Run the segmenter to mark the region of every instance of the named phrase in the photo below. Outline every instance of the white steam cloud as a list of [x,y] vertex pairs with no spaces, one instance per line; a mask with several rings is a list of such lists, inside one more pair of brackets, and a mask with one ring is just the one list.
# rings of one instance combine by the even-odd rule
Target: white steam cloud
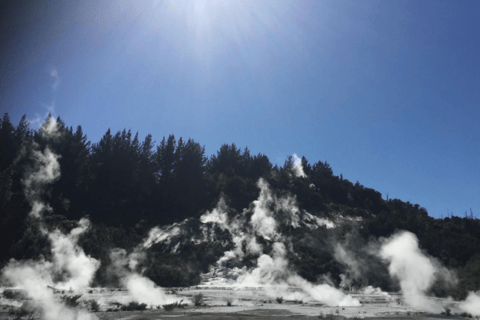
[[56,180],[60,178],[60,167],[57,160],[58,156],[53,153],[47,146],[44,151],[33,150],[34,162],[33,167],[28,170],[26,177],[23,181],[25,189],[26,198],[32,205],[31,215],[37,218],[40,218],[43,211],[50,211],[51,209],[48,205],[42,202],[41,198],[45,186],[56,181]]
[[223,197],[221,197],[217,204],[217,205],[209,214],[208,212],[200,217],[200,221],[205,224],[206,223],[216,223],[218,226],[224,230],[226,229],[230,229],[229,221],[227,212],[228,208],[228,207]]
[[101,264],[95,259],[86,255],[82,249],[77,244],[79,236],[85,232],[89,228],[90,224],[89,220],[85,219],[81,219],[77,228],[72,229],[68,235],[64,235],[58,229],[48,235],[52,245],[53,261],[54,272],[58,274],[65,274],[67,271],[68,278],[64,281],[56,284],[57,288],[72,289],[76,291],[80,291],[86,289],[91,283],[95,273]]
[[[90,314],[85,310],[68,308],[62,301],[57,298],[49,287],[63,288],[79,292],[91,284],[94,275],[99,266],[98,261],[86,255],[82,248],[77,245],[78,238],[89,228],[89,222],[86,218],[79,221],[79,226],[71,230],[69,234],[64,234],[58,230],[49,233],[43,224],[43,212],[52,209],[42,201],[43,192],[47,185],[57,180],[60,176],[60,167],[57,160],[59,157],[52,152],[48,146],[42,151],[38,150],[38,145],[32,144],[32,166],[26,170],[24,181],[25,194],[32,207],[30,215],[37,220],[40,230],[47,235],[51,245],[52,260],[47,262],[43,257],[38,261],[16,261],[12,259],[2,271],[2,276],[5,281],[16,288],[24,290],[28,297],[32,299],[32,303],[40,312],[43,319],[52,320],[88,320],[97,319],[95,315]],[[46,124],[38,131],[46,140],[56,138],[58,134],[55,122],[48,119]]]
[[459,304],[459,308],[464,312],[470,313],[474,316],[480,316],[480,292],[474,293],[475,292],[470,292],[467,297],[467,299]]
[[83,249],[78,246],[77,242],[79,235],[86,231],[89,226],[88,220],[82,219],[79,227],[74,229],[66,236],[57,230],[50,234],[49,237],[52,247],[52,261],[18,261],[12,260],[2,271],[2,276],[14,287],[25,291],[28,297],[32,299],[33,303],[41,312],[43,319],[52,320],[89,320],[98,318],[85,310],[68,308],[64,303],[54,296],[53,292],[49,287],[73,290],[76,292],[80,292],[90,285],[94,274],[99,266],[99,262],[91,257],[85,255]]
[[[273,193],[265,180],[260,179],[257,184],[261,193],[250,209],[245,209],[241,215],[237,215],[231,220],[228,215],[228,208],[222,198],[214,210],[203,215],[199,220],[204,223],[214,223],[231,234],[235,245],[234,249],[226,252],[222,258],[216,263],[217,269],[212,268],[211,275],[218,274],[222,277],[222,272],[217,272],[226,261],[233,260],[241,260],[246,254],[257,255],[257,266],[250,270],[234,268],[226,272],[238,277],[231,285],[243,287],[263,287],[267,295],[274,297],[282,296],[286,299],[314,300],[331,306],[359,306],[360,304],[358,300],[327,284],[312,284],[290,270],[285,245],[289,241],[278,230],[278,225],[284,225],[296,228],[302,226],[311,228],[328,227],[331,222],[325,219],[321,219],[299,209],[295,198],[289,195],[278,197]],[[257,242],[257,238],[263,238],[266,242],[271,244],[271,252],[265,253],[265,247]],[[250,219],[246,218],[251,214]]]
[[306,177],[306,175],[303,168],[302,161],[296,154],[293,154],[294,164],[294,172],[296,177]]
[[426,295],[427,290],[431,287],[438,273],[442,271],[436,261],[422,253],[418,246],[418,238],[412,233],[403,231],[394,235],[385,242],[380,251],[380,256],[389,262],[389,274],[399,280],[403,296],[407,304],[415,309],[432,312],[437,312],[443,309],[442,305],[438,302],[428,298]]
[[[362,268],[361,267],[359,263],[346,248],[339,243],[337,243],[334,247],[334,258],[339,262],[347,266],[349,275],[354,279],[360,277]],[[349,281],[346,279],[341,279],[344,281]]]
[[[293,300],[314,300],[332,306],[361,306],[358,300],[327,284],[312,284],[289,270],[288,261],[285,256],[287,252],[283,243],[277,242],[273,244],[273,249],[271,255],[264,254],[259,257],[257,261],[257,267],[238,278],[237,284],[241,286],[256,287],[263,286],[267,295],[274,297],[282,296],[286,299]],[[296,290],[302,290],[297,293]]]
[[[35,117],[34,119],[30,119],[28,120],[30,125],[39,129],[43,130],[41,129],[48,125],[42,122],[47,118],[47,121],[55,123],[54,117],[55,118],[56,117],[55,108],[55,102],[53,101],[49,104],[42,104],[42,106],[47,110],[41,115],[35,112]],[[56,130],[56,125],[55,128]]]
[[173,224],[164,228],[155,227],[150,230],[149,233],[148,238],[143,242],[142,246],[146,249],[148,248],[154,244],[161,242],[170,242],[174,236],[175,236],[179,235],[181,231],[180,227],[177,226],[177,224]]
[[[46,185],[50,184],[56,181],[60,178],[60,166],[58,162],[59,156],[53,153],[47,145],[42,153],[42,151],[38,150],[39,146],[35,143],[32,144],[32,158],[33,162],[31,166],[26,169],[25,176],[23,180],[25,194],[32,207],[30,215],[37,218],[41,218],[42,213],[45,211],[52,211],[49,205],[44,203],[41,198],[44,192]],[[49,118],[44,125],[40,128],[39,132],[41,136],[47,139],[54,139],[58,137],[57,124],[53,119]],[[24,156],[27,151],[23,148],[21,156]]]
[[[273,215],[275,213],[271,211],[269,207],[274,203],[274,199],[272,194],[266,181],[262,179],[260,179],[257,184],[260,189],[260,194],[258,199],[254,201],[254,211],[250,222],[253,227],[254,231],[259,235],[268,240],[276,239],[279,236],[276,230],[277,226],[277,222]],[[290,213],[295,214],[292,212],[287,212]]]
[[177,298],[166,294],[162,288],[155,285],[153,281],[148,278],[143,276],[136,271],[137,265],[146,257],[140,246],[128,256],[126,250],[117,248],[111,252],[110,257],[112,264],[110,270],[120,278],[121,285],[128,290],[131,299],[139,303],[144,303],[151,306],[155,306],[172,303],[178,301]]
[[130,294],[134,299],[140,303],[145,303],[152,306],[157,305],[155,306],[166,304],[173,303],[179,300],[175,297],[168,295],[164,292],[162,288],[156,286],[153,281],[148,278],[144,277],[137,273],[130,273],[127,277],[123,279],[123,283],[128,290]]

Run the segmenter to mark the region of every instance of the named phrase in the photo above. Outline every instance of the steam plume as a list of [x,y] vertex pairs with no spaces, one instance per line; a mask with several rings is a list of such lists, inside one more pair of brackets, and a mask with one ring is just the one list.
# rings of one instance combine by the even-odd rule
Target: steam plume
[[404,231],[394,235],[385,242],[380,251],[380,256],[389,262],[389,272],[391,276],[397,278],[400,282],[402,293],[406,302],[412,307],[416,309],[432,312],[437,312],[442,309],[441,304],[428,298],[425,293],[432,285],[438,270],[433,260],[421,252],[418,246],[418,240],[416,236],[409,232]]
[[28,297],[32,299],[35,306],[39,308],[44,319],[51,320],[87,320],[96,319],[98,318],[84,310],[71,309],[55,298],[52,291],[49,287],[54,287],[74,290],[78,292],[84,289],[91,284],[93,276],[99,265],[98,261],[86,255],[82,249],[76,243],[80,234],[86,231],[88,227],[88,220],[82,219],[79,227],[74,229],[67,235],[63,234],[58,230],[48,235],[52,245],[52,252],[53,258],[51,262],[43,260],[37,261],[23,261],[19,262],[12,260],[2,271],[3,277],[15,287],[25,291]]
[[467,297],[467,299],[459,304],[459,307],[462,311],[467,312],[475,316],[480,316],[480,292],[475,293],[471,291]]
[[[349,252],[348,252],[346,248],[339,243],[336,243],[334,249],[334,258],[340,262],[348,268],[348,274],[354,279],[360,277],[362,268],[358,260]],[[341,281],[348,282],[349,279],[346,278]]]
[[167,295],[161,287],[157,287],[153,281],[143,276],[136,271],[137,265],[146,257],[140,246],[131,254],[128,256],[125,249],[115,249],[111,252],[110,257],[112,264],[111,269],[120,279],[121,285],[127,289],[132,299],[140,303],[144,303],[157,306],[174,302],[178,300],[175,297]]
[[57,160],[58,156],[53,153],[47,146],[43,152],[33,149],[33,156],[35,161],[33,167],[28,170],[26,177],[23,181],[25,189],[25,193],[27,200],[31,203],[32,207],[30,214],[36,218],[40,218],[43,211],[46,210],[50,211],[51,209],[48,205],[42,202],[41,198],[45,185],[52,183],[60,178],[60,167]]
[[85,219],[80,219],[78,227],[71,230],[70,234],[64,235],[58,229],[48,235],[52,245],[53,261],[53,271],[58,274],[63,274],[67,273],[68,278],[62,282],[56,284],[57,288],[71,289],[78,291],[84,290],[90,285],[96,271],[101,264],[95,259],[86,255],[82,249],[77,244],[79,236],[85,232],[89,228],[90,224],[89,220]]
[[[27,200],[31,203],[32,209],[29,215],[36,219],[42,232],[48,235],[51,245],[52,261],[46,261],[43,257],[38,261],[16,261],[12,259],[2,271],[2,277],[9,283],[15,287],[24,290],[35,306],[39,309],[43,319],[52,320],[85,320],[98,319],[93,315],[84,310],[71,309],[54,297],[53,292],[48,287],[68,288],[74,290],[84,290],[91,282],[94,274],[99,266],[99,261],[85,255],[84,251],[77,244],[79,236],[87,230],[90,222],[86,219],[80,220],[79,226],[66,235],[57,230],[50,232],[43,226],[43,211],[52,209],[41,200],[45,187],[60,178],[60,167],[55,154],[47,146],[43,152],[38,149],[38,144],[32,144],[33,165],[27,170],[23,181]],[[39,131],[40,135],[48,140],[54,138],[58,135],[56,123],[49,118]]]
[[274,218],[273,213],[268,207],[275,201],[269,189],[268,184],[264,179],[260,179],[257,184],[260,189],[260,194],[258,199],[254,201],[254,211],[250,222],[253,228],[257,234],[269,240],[273,239],[279,236],[276,231],[277,223],[276,219]]
[[[286,250],[283,243],[277,242],[273,244],[273,248],[271,256],[266,254],[261,255],[257,261],[257,267],[239,278],[237,284],[244,286],[264,286],[266,294],[272,297],[282,296],[288,299],[314,300],[332,306],[361,306],[358,300],[327,284],[314,285],[296,274],[292,273],[289,269],[286,257]],[[300,289],[302,292],[294,292],[295,289]]]
[[3,275],[19,289],[25,290],[29,298],[33,300],[34,305],[39,308],[43,319],[50,320],[91,320],[98,318],[82,309],[71,309],[67,307],[61,302],[55,298],[52,291],[46,286],[54,284],[51,278],[52,264],[46,261],[38,262],[26,262],[20,263],[13,260],[3,271]]
[[303,168],[302,161],[296,154],[293,154],[294,164],[294,172],[296,177],[306,177],[306,173],[305,175]]
[[[275,297],[281,296],[287,299],[315,300],[330,305],[350,306],[360,305],[359,301],[345,294],[341,291],[327,284],[313,285],[290,270],[285,245],[289,241],[278,230],[278,225],[282,224],[296,228],[302,225],[313,227],[325,226],[329,223],[300,210],[296,204],[295,198],[289,195],[278,197],[270,190],[268,183],[261,178],[257,184],[260,190],[260,195],[251,208],[247,209],[235,220],[229,219],[225,203],[222,199],[214,210],[203,215],[200,220],[205,223],[216,223],[225,230],[229,230],[236,248],[226,252],[216,265],[221,266],[224,261],[242,259],[246,253],[258,255],[257,266],[250,270],[241,270],[234,268],[233,273],[240,274],[234,286],[248,286],[263,287],[268,296]],[[257,242],[257,236],[272,244],[272,250],[268,253],[262,253],[266,249]],[[247,243],[244,248],[241,243]],[[247,218],[251,211],[251,217]]]

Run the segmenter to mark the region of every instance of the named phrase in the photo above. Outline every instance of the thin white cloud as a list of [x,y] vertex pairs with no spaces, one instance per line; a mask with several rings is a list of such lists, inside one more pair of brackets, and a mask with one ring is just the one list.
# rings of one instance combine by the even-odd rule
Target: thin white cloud
[[45,108],[47,109],[48,113],[52,114],[52,117],[55,113],[55,104],[53,101],[52,104],[48,105],[44,105]]
[[43,116],[37,113],[35,114],[35,118],[31,120],[30,119],[28,120],[31,126],[38,129],[42,125],[50,113],[54,122],[56,118],[55,111],[55,104],[53,101],[51,104],[47,105],[43,104],[42,106],[46,109],[46,111],[43,115]]
[[54,91],[57,89],[60,83],[60,77],[58,71],[55,67],[52,67],[49,72],[50,76],[52,77],[54,81],[52,85],[51,86]]
[[[55,110],[55,101],[49,104],[42,104],[42,107],[46,109],[46,110],[43,114],[40,110],[40,113],[35,113],[34,119],[28,119],[30,125],[35,128],[40,128],[45,121],[46,118],[50,115],[52,116],[52,120],[55,122],[56,117]],[[51,66],[48,73],[53,80],[53,85],[52,83],[51,87],[54,92],[58,88],[61,79],[57,67]]]

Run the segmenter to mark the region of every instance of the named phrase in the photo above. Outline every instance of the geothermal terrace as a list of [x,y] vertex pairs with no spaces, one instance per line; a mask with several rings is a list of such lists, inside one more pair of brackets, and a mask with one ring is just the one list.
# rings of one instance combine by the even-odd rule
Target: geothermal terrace
[[[429,313],[416,311],[403,302],[402,296],[397,293],[386,293],[379,290],[365,290],[361,292],[350,292],[349,294],[360,301],[361,306],[326,306],[314,301],[307,301],[282,299],[281,303],[264,292],[269,288],[255,287],[236,288],[234,287],[199,286],[195,287],[169,289],[166,293],[188,305],[169,311],[164,310],[161,306],[149,306],[143,311],[122,311],[121,305],[128,305],[132,300],[128,292],[122,289],[102,288],[92,288],[83,293],[76,308],[84,308],[88,310],[88,301],[94,300],[99,303],[99,310],[95,312],[91,311],[86,319],[114,319],[135,320],[176,318],[181,319],[275,319],[279,318],[296,319],[343,319],[347,318],[356,319],[374,318],[385,319],[461,319],[460,313],[457,308],[455,302],[445,299],[434,299],[441,302],[444,308],[436,313]],[[0,300],[0,319],[20,319],[11,311],[25,304],[28,304],[28,300],[16,299],[7,299],[3,296]],[[193,303],[194,295],[203,294],[202,306],[195,307]],[[75,294],[58,290],[55,294],[55,298],[60,299],[65,296],[74,296]],[[40,319],[33,313],[21,319]],[[291,297],[295,297],[296,290],[291,288]],[[2,292],[9,289],[3,287]],[[450,315],[445,314],[448,309]]]

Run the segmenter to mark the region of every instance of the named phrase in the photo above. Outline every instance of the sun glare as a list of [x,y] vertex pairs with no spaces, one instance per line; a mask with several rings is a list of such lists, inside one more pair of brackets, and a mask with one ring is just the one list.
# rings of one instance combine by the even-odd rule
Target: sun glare
[[180,35],[178,41],[194,41],[198,44],[213,39],[217,41],[225,40],[239,42],[261,39],[267,32],[279,33],[282,28],[289,22],[288,13],[292,6],[288,5],[284,2],[256,1],[173,1],[158,1],[150,8],[143,8],[143,16],[147,16],[147,23],[152,31]]

